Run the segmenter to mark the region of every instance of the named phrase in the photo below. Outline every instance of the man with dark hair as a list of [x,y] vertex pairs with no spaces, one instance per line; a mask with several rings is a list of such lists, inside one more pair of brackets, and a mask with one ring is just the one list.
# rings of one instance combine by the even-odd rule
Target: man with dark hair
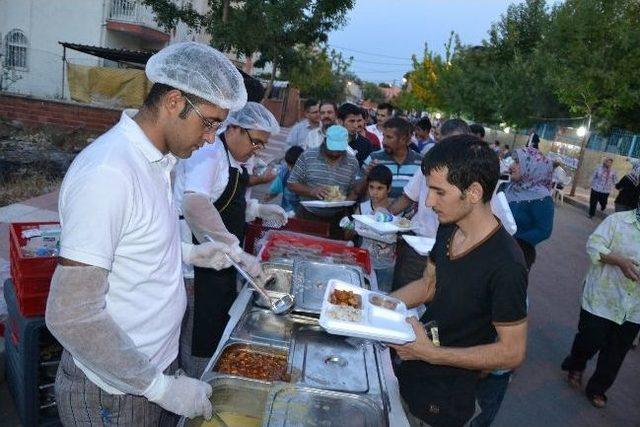
[[465,134],[470,134],[471,130],[468,124],[464,120],[460,119],[449,119],[442,124],[440,128],[440,139],[443,140],[449,136]]
[[409,147],[413,150],[422,155],[424,155],[435,145],[435,141],[430,134],[432,126],[431,122],[428,117],[424,117],[417,121],[414,128],[414,132],[416,140],[416,143],[411,143]]
[[484,140],[485,134],[485,130],[483,126],[479,124],[475,123],[469,126],[470,130],[470,134],[471,134],[477,137],[482,140]]
[[362,136],[368,139],[374,150],[378,150],[378,149],[382,148],[382,141],[378,139],[378,138],[375,134],[371,132],[366,129],[366,123],[369,117],[369,114],[367,110],[361,107],[362,115],[362,119],[358,121],[358,133]]
[[349,136],[349,147],[352,154],[354,154],[361,167],[365,160],[373,150],[373,148],[367,139],[358,133],[358,128],[359,124],[363,118],[363,114],[361,108],[351,103],[346,103],[338,108],[338,123],[347,129]]
[[537,148],[540,142],[540,138],[536,132],[535,128],[531,128],[529,131],[529,135],[526,147],[532,147]]
[[383,126],[385,122],[393,116],[393,106],[388,103],[382,103],[378,105],[376,111],[376,123],[366,127],[367,131],[374,133],[381,142],[384,138],[383,132],[384,132]]
[[323,143],[325,136],[325,131],[331,126],[336,124],[337,106],[335,102],[326,100],[321,102],[319,106],[320,118],[320,126],[310,131],[302,145],[303,149],[318,148]]
[[193,42],[171,44],[152,56],[146,64],[145,73],[153,85],[147,100],[139,111],[125,109],[119,122],[80,153],[66,173],[59,195],[59,208],[62,230],[58,263],[52,279],[45,317],[47,327],[64,348],[55,385],[60,419],[63,425],[109,425],[143,426],[176,425],[171,413],[188,417],[211,417],[211,385],[176,373],[180,331],[186,307],[186,293],[182,273],[182,262],[214,269],[229,268],[229,248],[218,243],[181,244],[176,209],[171,193],[171,173],[177,157],[187,158],[207,141],[212,140],[228,112],[242,109],[248,99],[241,74],[224,55],[209,46]]
[[411,137],[412,125],[407,121],[398,117],[394,117],[385,122],[384,129],[383,150],[377,151],[371,154],[364,162],[365,167],[364,171],[366,175],[375,165],[384,165],[393,173],[393,183],[391,189],[390,198],[396,198],[401,196],[404,187],[415,173],[420,170],[420,166],[422,158],[419,154],[407,148]]
[[318,102],[314,99],[307,99],[304,103],[304,118],[292,127],[286,141],[289,146],[303,145],[310,131],[319,127],[320,125],[320,115]]
[[416,341],[403,345],[393,345],[402,361],[397,371],[401,393],[410,416],[434,426],[463,426],[475,411],[475,390],[480,371],[515,368],[524,360],[526,346],[527,315],[526,304],[527,272],[522,253],[517,244],[495,217],[489,203],[499,177],[498,157],[484,142],[468,134],[452,137],[435,146],[423,160],[422,171],[428,178],[429,192],[427,203],[437,213],[440,225],[423,277],[392,293],[410,308],[429,302],[429,308],[421,320],[429,325],[427,329],[438,328],[439,346],[427,336],[426,328],[415,318],[408,319],[415,331]]

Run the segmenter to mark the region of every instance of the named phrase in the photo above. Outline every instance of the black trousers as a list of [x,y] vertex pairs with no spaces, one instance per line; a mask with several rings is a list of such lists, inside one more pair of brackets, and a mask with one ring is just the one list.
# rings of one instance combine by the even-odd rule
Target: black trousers
[[586,389],[587,396],[602,395],[611,387],[616,377],[626,355],[629,350],[636,335],[640,329],[640,324],[630,322],[626,322],[621,325],[607,319],[592,314],[581,308],[578,331],[575,336],[570,355],[564,361],[561,367],[565,370],[584,372],[587,361],[599,352],[596,369],[593,375],[589,380]]
[[602,193],[591,189],[590,198],[589,217],[593,217],[595,215],[596,209],[597,204],[599,203],[601,207],[601,211],[604,211],[607,205],[609,193]]
[[403,239],[399,239],[397,247],[397,257],[394,269],[394,274],[392,288],[394,291],[413,281],[420,279],[423,275],[427,262],[428,257],[419,254]]
[[529,243],[525,241],[520,239],[515,239],[523,252],[524,257],[528,272],[530,271],[532,266],[535,262],[536,258],[536,250],[534,246]]

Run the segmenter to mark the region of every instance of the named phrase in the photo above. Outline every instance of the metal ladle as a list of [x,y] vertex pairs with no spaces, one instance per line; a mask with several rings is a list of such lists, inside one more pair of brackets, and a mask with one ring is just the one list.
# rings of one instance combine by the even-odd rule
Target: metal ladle
[[[270,303],[270,310],[274,313],[279,315],[288,313],[292,310],[295,304],[295,300],[294,296],[290,294],[286,294],[279,298],[273,299],[259,286],[255,282],[251,276],[235,261],[227,254],[225,254],[231,264],[240,274],[264,299]],[[206,241],[213,242],[210,236],[204,236]]]

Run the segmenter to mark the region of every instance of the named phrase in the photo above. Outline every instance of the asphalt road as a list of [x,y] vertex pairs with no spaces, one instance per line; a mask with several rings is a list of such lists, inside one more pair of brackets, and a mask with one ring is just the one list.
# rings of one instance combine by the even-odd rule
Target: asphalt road
[[[529,315],[528,350],[526,360],[514,375],[501,409],[494,423],[495,427],[553,427],[557,426],[570,427],[640,427],[640,347],[629,352],[616,381],[607,394],[609,400],[606,409],[595,409],[588,401],[583,393],[570,389],[566,382],[566,374],[560,370],[560,364],[569,351],[577,328],[583,279],[588,269],[589,261],[585,249],[586,240],[601,220],[588,220],[584,210],[568,205],[556,208],[554,228],[551,238],[538,246],[538,258],[532,269],[529,286]],[[595,366],[595,358],[589,364],[584,378],[586,382]]]

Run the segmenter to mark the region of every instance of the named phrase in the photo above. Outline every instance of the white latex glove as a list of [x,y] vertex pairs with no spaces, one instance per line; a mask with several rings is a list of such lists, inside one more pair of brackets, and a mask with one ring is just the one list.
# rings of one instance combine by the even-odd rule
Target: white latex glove
[[242,266],[247,273],[253,277],[257,278],[261,275],[262,271],[260,262],[257,257],[253,256],[248,253],[244,251],[238,246],[232,249],[230,254],[231,258]]
[[225,244],[217,242],[206,242],[196,245],[194,245],[182,242],[182,258],[185,263],[199,267],[210,268],[220,270],[228,267],[231,265],[226,255],[231,252],[231,248]]
[[280,206],[273,204],[259,204],[257,210],[257,216],[264,220],[271,221],[275,221],[283,225],[287,224],[288,218],[286,212]]
[[150,401],[173,413],[190,418],[201,416],[208,420],[212,418],[212,405],[209,399],[212,393],[212,387],[208,384],[202,381],[182,375],[176,377],[162,374],[154,380],[145,393],[144,396]]

